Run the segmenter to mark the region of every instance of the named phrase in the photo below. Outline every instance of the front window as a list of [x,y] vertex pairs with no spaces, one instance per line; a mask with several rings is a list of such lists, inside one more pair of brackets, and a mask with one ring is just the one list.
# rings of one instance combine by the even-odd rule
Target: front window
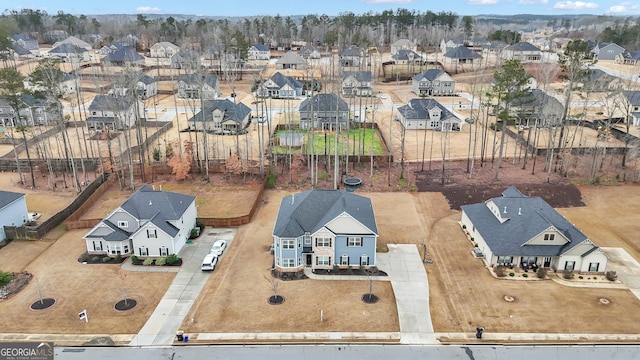
[[284,258],[286,259],[282,259],[282,267],[287,268],[291,268],[295,267],[295,259],[293,258]]
[[139,248],[139,252],[140,256],[148,256],[148,248],[143,246]]
[[553,241],[555,237],[555,234],[544,234],[544,240],[547,241]]
[[295,240],[291,239],[286,239],[282,240],[282,248],[285,249],[294,249],[295,247]]
[[331,245],[331,238],[316,238],[316,247],[330,247]]
[[102,251],[102,242],[100,241],[93,241],[94,251]]
[[360,237],[348,237],[347,240],[347,246],[350,247],[361,247],[362,245],[362,238]]
[[159,253],[160,251],[160,256],[163,257],[167,257],[168,255],[168,249],[165,247],[161,247]]
[[525,264],[535,264],[536,262],[536,257],[530,256],[529,257],[525,256],[523,257],[522,258],[522,263]]
[[150,238],[157,238],[157,230],[153,229],[147,229],[147,237]]
[[349,256],[345,254],[346,255],[342,255],[340,259],[340,264],[343,265],[349,265]]
[[566,270],[570,271],[574,270],[575,266],[575,261],[568,261],[564,263],[566,264],[565,265],[564,270]]
[[327,266],[329,266],[331,257],[329,256],[317,256],[316,259],[316,265]]
[[365,254],[361,256],[360,261],[360,265],[363,266],[368,266],[369,264],[369,259],[368,255]]
[[589,272],[598,272],[599,268],[599,263],[590,263],[589,266]]
[[310,246],[312,242],[312,240],[311,235],[307,234],[305,234],[304,239],[304,245],[306,246]]

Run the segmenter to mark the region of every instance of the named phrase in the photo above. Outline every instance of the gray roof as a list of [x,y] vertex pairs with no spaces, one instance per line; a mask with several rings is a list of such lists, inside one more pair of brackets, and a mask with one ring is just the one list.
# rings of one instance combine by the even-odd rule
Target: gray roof
[[469,49],[466,46],[462,45],[455,48],[448,50],[444,55],[444,57],[459,59],[476,59],[481,58],[481,56],[473,51]]
[[523,108],[539,108],[553,104],[562,106],[559,101],[559,100],[554,97],[549,95],[542,90],[538,89],[529,89],[524,96],[513,101],[512,105],[516,107]]
[[640,104],[640,91],[623,91],[623,93],[631,105],[635,106],[639,106]]
[[204,111],[205,121],[209,121],[213,119],[213,110],[220,110],[224,113],[223,116],[222,122],[230,120],[240,123],[250,114],[251,110],[247,105],[240,103],[235,104],[228,99],[218,99],[214,100],[205,100],[204,103],[203,110],[197,113],[187,121],[202,121],[202,114]]
[[541,51],[539,48],[527,42],[518,42],[518,43],[511,45],[507,46],[504,50],[521,51]]
[[251,47],[259,51],[269,51],[270,49],[266,45],[262,44],[255,44]]
[[357,81],[362,82],[369,82],[372,80],[372,76],[371,71],[345,71],[343,74],[343,80],[350,76],[353,76]]
[[277,60],[276,64],[307,64],[307,61],[300,55],[294,52],[290,51],[286,52],[284,56]]
[[156,79],[150,76],[145,74],[141,74],[137,81],[139,81],[147,85],[151,84],[157,81],[156,80]]
[[347,213],[377,235],[378,231],[371,201],[370,199],[353,193],[336,190],[322,190],[315,189],[301,193],[287,196],[282,199],[272,235],[284,238],[299,237],[307,232],[314,233],[342,213]]
[[339,98],[336,94],[329,93],[327,94],[317,94],[310,98],[305,99],[299,106],[299,111],[303,112],[306,111],[308,112],[312,110],[315,112],[327,112],[339,110],[340,111],[349,111],[348,105],[343,99]]
[[[485,203],[464,205],[460,208],[466,214],[489,247],[494,255],[501,256],[559,256],[587,239],[585,235],[563,217],[553,208],[540,197],[528,197],[519,192],[515,187],[511,186],[500,197],[491,199],[496,205],[500,211],[500,215],[508,220],[501,223],[491,211]],[[525,243],[546,230],[553,226],[570,241],[563,245],[525,245]]]
[[19,56],[31,55],[31,52],[22,46],[16,43],[15,43],[11,45],[13,49]]
[[25,196],[25,194],[21,193],[12,192],[8,191],[4,191],[0,190],[0,209],[1,209],[7,206],[18,199],[19,199]]
[[409,58],[411,55],[412,59],[411,60],[421,59],[421,55],[418,54],[412,50],[403,49],[399,50],[398,50],[396,54],[392,55],[392,58],[396,60],[410,60]]
[[70,54],[83,53],[88,51],[84,48],[79,47],[70,43],[64,43],[54,48],[49,51],[50,54]]
[[201,80],[203,83],[208,85],[214,88],[218,85],[218,77],[215,75],[205,75],[203,78],[200,74],[194,73],[191,74],[180,74],[178,78],[178,82],[182,81],[188,84],[199,84]]
[[427,80],[431,81],[435,80],[444,74],[446,74],[446,72],[440,69],[429,69],[413,77],[413,80],[419,81],[423,79],[427,79]]
[[294,89],[300,88],[300,89],[304,86],[298,80],[291,76],[286,76],[279,72],[275,72],[271,77],[270,80],[274,82],[280,88],[281,88],[286,85],[290,86]]
[[635,60],[640,60],[640,50],[632,52],[625,52],[623,55],[624,59]]
[[429,111],[434,108],[438,108],[441,110],[440,121],[454,120],[458,118],[445,107],[434,99],[428,98],[420,98],[418,99],[413,99],[409,100],[408,104],[398,108],[398,112],[402,114],[405,119],[410,120],[421,120],[430,118]]
[[139,54],[132,48],[128,46],[123,46],[116,51],[105,56],[102,60],[104,62],[133,62],[144,61],[144,57]]
[[339,55],[342,56],[357,56],[357,57],[361,56],[361,52],[359,48],[357,46],[353,45],[340,51]]
[[91,103],[89,107],[89,111],[121,111],[129,109],[132,106],[133,100],[127,97],[118,97],[110,95],[96,95]]

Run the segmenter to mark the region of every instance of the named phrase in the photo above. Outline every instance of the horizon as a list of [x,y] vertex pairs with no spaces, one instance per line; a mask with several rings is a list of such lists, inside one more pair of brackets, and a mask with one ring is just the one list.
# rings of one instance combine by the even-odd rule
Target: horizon
[[570,1],[530,0],[456,0],[443,4],[434,4],[426,0],[311,0],[304,3],[300,0],[281,0],[276,3],[267,2],[260,0],[245,0],[240,7],[236,2],[219,1],[205,4],[198,1],[174,2],[164,0],[146,1],[141,3],[119,0],[97,3],[80,3],[70,0],[61,0],[57,1],[47,0],[6,0],[3,11],[5,15],[14,10],[28,9],[45,11],[50,15],[56,15],[59,11],[75,15],[138,15],[170,16],[174,15],[204,17],[258,17],[279,15],[284,17],[289,16],[293,17],[313,14],[318,15],[326,14],[333,17],[346,12],[362,15],[368,12],[379,13],[388,10],[406,9],[423,13],[429,10],[437,13],[441,11],[450,11],[462,16],[504,16],[527,15],[556,16],[629,16],[640,15],[640,4],[619,0]]

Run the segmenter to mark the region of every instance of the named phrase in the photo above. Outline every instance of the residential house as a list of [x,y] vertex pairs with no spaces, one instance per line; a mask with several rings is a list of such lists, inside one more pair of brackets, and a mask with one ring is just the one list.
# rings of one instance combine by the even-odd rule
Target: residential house
[[282,199],[272,234],[273,240],[275,270],[282,272],[298,272],[306,268],[331,270],[334,266],[343,267],[368,267],[377,265],[376,252],[377,239],[379,235],[371,199],[349,192],[314,189],[308,191],[287,196]]
[[229,133],[237,133],[245,129],[249,123],[251,113],[251,109],[246,105],[242,103],[235,103],[228,99],[222,99],[220,100],[208,100],[204,101],[203,109],[188,120],[189,129],[193,131],[200,131],[205,130],[209,132],[224,134]]
[[21,226],[29,221],[29,217],[26,202],[26,195],[22,193],[11,192],[9,191],[0,190],[0,242],[3,242],[6,238],[4,227],[7,226]]
[[18,34],[11,37],[12,44],[16,44],[34,54],[39,54],[39,45],[37,40],[31,38],[25,34]]
[[285,55],[276,61],[276,69],[307,69],[307,63],[305,59],[300,55],[292,51],[288,51]]
[[372,81],[372,76],[371,71],[344,71],[342,79],[342,94],[346,96],[373,96]]
[[160,190],[156,190],[145,184],[128,199],[91,229],[83,238],[86,245],[87,252],[92,255],[104,254],[112,256],[118,256],[135,255],[139,257],[166,257],[172,254],[178,254],[187,241],[191,231],[195,227],[197,212],[194,196]]
[[190,74],[181,74],[178,78],[178,98],[197,99],[213,100],[220,96],[220,84],[217,76],[213,75],[206,75],[202,76],[196,73]]
[[412,50],[401,49],[396,53],[391,56],[396,64],[411,64],[420,65],[423,59],[420,54],[418,54]]
[[106,55],[114,53],[123,48],[127,47],[129,46],[119,42],[114,42],[112,43],[104,46],[100,48],[99,53],[103,55]]
[[[60,82],[59,86],[60,94],[67,95],[75,93],[77,89],[77,80],[76,76],[72,73],[61,72],[60,73]],[[30,91],[37,92],[41,92],[46,90],[44,87],[38,86],[32,83],[30,77],[26,77],[23,83],[25,88]]]
[[409,50],[415,52],[417,51],[417,47],[416,43],[408,39],[399,39],[390,45],[390,53],[393,55],[397,54],[400,50]]
[[[132,90],[137,94],[140,99],[147,99],[156,95],[158,90],[158,83],[156,79],[150,76],[140,72],[137,72],[122,78],[114,84],[113,94],[117,96],[126,96],[131,92],[128,90]],[[130,81],[130,85],[126,83]]]
[[470,65],[479,64],[482,58],[482,56],[471,50],[465,46],[461,46],[448,50],[443,56],[443,63],[446,65],[464,65],[468,64]]
[[462,206],[461,224],[476,244],[489,266],[497,266],[501,265],[526,269],[541,267],[561,271],[576,271],[582,273],[604,273],[607,267],[608,257],[597,245],[541,198],[536,196],[532,197],[526,196],[513,186],[504,191],[501,197],[493,198],[481,203]]
[[139,66],[144,65],[145,60],[144,57],[137,53],[135,49],[128,46],[124,46],[112,53],[109,53],[108,55],[101,59],[101,63],[105,66]]
[[589,69],[586,74],[584,79],[583,79],[582,83],[577,84],[580,89],[587,92],[598,92],[620,90],[625,86],[623,79],[609,74],[599,69]]
[[196,70],[200,68],[200,56],[197,52],[187,49],[183,49],[172,55],[170,59],[171,63],[170,65],[172,69],[177,69]]
[[602,60],[615,60],[617,55],[624,53],[625,49],[622,47],[614,43],[610,43],[604,42],[605,43],[600,43],[595,46],[592,51],[595,59]]
[[59,59],[62,62],[66,62],[71,63],[84,62],[89,61],[90,58],[89,53],[85,48],[79,47],[69,43],[65,43],[53,48],[48,51],[48,56]]
[[300,55],[305,59],[319,59],[321,56],[320,52],[314,47],[311,45],[304,45],[298,52],[299,56]]
[[5,99],[0,99],[0,125],[5,126],[14,126],[18,123],[19,124],[30,126],[43,125],[48,125],[51,121],[60,119],[51,111],[48,101],[24,93],[20,98],[20,110],[19,108],[20,119],[19,123],[12,104]]
[[505,47],[507,46],[504,42],[500,41],[490,41],[486,42],[481,45],[482,49],[482,53],[484,56],[493,55],[500,55]]
[[71,45],[84,49],[88,51],[92,50],[92,45],[74,36],[70,36],[65,39],[61,41],[56,42],[52,45],[52,49],[66,44]]
[[439,69],[428,69],[412,78],[412,92],[420,96],[429,96],[452,95],[455,93],[455,80],[444,71]]
[[332,131],[337,128],[342,129],[346,129],[349,120],[350,110],[348,104],[342,99],[335,94],[331,93],[317,94],[310,98],[305,99],[299,106],[300,118],[300,127],[303,129],[324,129]]
[[526,42],[519,42],[512,45],[506,46],[502,52],[502,59],[507,60],[517,60],[523,63],[541,62],[542,58],[542,51],[537,47],[530,43]]
[[150,47],[150,57],[155,58],[171,58],[172,56],[180,51],[179,47],[169,42],[159,42]]
[[563,53],[566,47],[572,40],[571,38],[565,38],[559,37],[561,38],[554,38],[551,42],[551,51],[558,53]]
[[120,129],[128,129],[134,126],[139,119],[144,118],[143,105],[141,101],[130,96],[96,95],[88,108],[89,115],[86,120],[88,130],[99,130],[107,128],[111,130]]
[[346,67],[357,67],[361,65],[367,65],[364,56],[364,51],[360,49],[357,46],[353,45],[344,49],[339,52],[339,62],[341,66]]
[[640,64],[640,50],[633,52],[625,52],[617,55],[615,59],[615,62],[620,64],[631,65],[635,65],[633,66]]
[[[30,58],[34,56],[34,54],[30,51],[20,45],[16,43],[13,43],[8,51],[13,57],[14,61],[18,61],[21,58]],[[5,58],[4,54],[0,54],[0,58]],[[3,53],[7,51],[6,49]]]
[[510,106],[511,115],[516,118],[519,124],[526,127],[533,126],[546,126],[550,124],[558,124],[562,118],[564,107],[558,99],[539,89],[530,89],[524,96],[513,102]]
[[446,40],[443,38],[440,43],[440,50],[442,53],[446,53],[451,50],[455,49],[461,46],[465,46],[464,42],[460,39],[450,39]]
[[640,126],[640,91],[623,91],[623,94],[625,97],[629,108],[628,111],[631,117],[630,121],[631,121],[633,126]]
[[418,99],[412,99],[405,105],[398,108],[397,118],[405,129],[409,130],[420,129],[443,131],[461,131],[463,121],[434,99],[420,98]]
[[263,44],[255,44],[250,47],[248,51],[248,60],[268,60],[271,58],[271,54],[270,49],[269,47]]
[[271,78],[261,83],[257,89],[257,96],[264,98],[268,97],[273,98],[295,99],[297,97],[302,95],[303,84],[291,76],[286,76],[279,72],[275,72],[271,77]]

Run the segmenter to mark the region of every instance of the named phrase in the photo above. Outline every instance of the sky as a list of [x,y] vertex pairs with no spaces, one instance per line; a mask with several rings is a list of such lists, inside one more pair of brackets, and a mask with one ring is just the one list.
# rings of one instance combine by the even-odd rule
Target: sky
[[72,0],[2,0],[0,10],[19,10],[25,8],[43,10],[50,14],[56,14],[59,10],[76,15],[123,14],[178,14],[208,16],[243,16],[286,15],[326,14],[330,16],[349,11],[358,14],[401,8],[418,10],[422,12],[429,10],[436,12],[443,11],[451,11],[461,15],[496,14],[501,15],[524,14],[567,15],[576,14],[617,15],[621,16],[640,15],[640,1],[608,0],[565,1],[547,0],[374,0],[181,0]]

